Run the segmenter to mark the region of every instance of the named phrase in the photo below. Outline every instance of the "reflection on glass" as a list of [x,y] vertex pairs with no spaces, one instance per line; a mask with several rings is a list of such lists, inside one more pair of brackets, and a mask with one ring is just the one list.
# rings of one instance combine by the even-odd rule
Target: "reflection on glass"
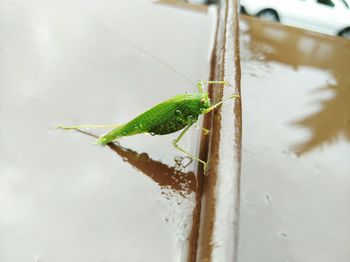
[[[154,160],[149,157],[147,153],[138,153],[130,149],[125,148],[121,146],[116,143],[110,143],[106,145],[116,153],[121,156],[123,160],[142,172],[144,174],[149,177],[155,182],[162,188],[169,188],[182,194],[188,194],[196,190],[196,178],[193,172],[185,172],[181,171],[183,163],[183,159],[177,159],[177,167],[170,167],[160,162]],[[93,137],[98,139],[98,137],[90,133],[81,130],[77,130],[82,133]]]
[[[302,66],[307,66],[320,69],[327,73],[330,73],[334,81],[330,82],[324,82],[323,86],[318,87],[320,92],[329,92],[333,94],[331,98],[320,100],[317,103],[321,106],[320,110],[290,124],[303,127],[311,131],[311,136],[307,141],[299,143],[294,147],[294,151],[298,154],[303,154],[312,150],[320,146],[338,141],[344,137],[346,141],[350,141],[350,76],[348,71],[350,67],[350,42],[342,40],[335,41],[330,38],[315,37],[294,30],[282,29],[277,26],[271,26],[261,23],[255,22],[249,24],[248,32],[251,37],[249,47],[256,58],[285,64],[297,69]],[[295,85],[299,85],[296,81]]]

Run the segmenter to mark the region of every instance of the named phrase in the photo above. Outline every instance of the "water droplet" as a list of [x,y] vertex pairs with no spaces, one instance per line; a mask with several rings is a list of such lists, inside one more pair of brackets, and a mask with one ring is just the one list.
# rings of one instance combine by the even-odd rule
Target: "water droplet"
[[187,117],[188,120],[192,120],[193,118],[193,116],[191,115]]
[[181,115],[182,114],[181,110],[176,109],[178,110],[174,111],[177,112],[175,113]]
[[139,123],[139,128],[142,128],[143,127],[142,123]]
[[150,132],[151,136],[155,136],[156,134],[154,132]]
[[127,134],[124,130],[122,133],[122,135],[126,135]]
[[287,236],[288,235],[284,232],[281,232],[280,235],[281,237],[286,238]]
[[268,194],[265,195],[266,203],[268,206],[271,202],[271,200],[272,200],[270,195]]

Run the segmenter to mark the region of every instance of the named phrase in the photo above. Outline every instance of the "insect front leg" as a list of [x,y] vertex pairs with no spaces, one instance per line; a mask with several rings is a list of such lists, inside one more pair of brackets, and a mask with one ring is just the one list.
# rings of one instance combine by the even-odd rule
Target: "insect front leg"
[[222,101],[221,101],[214,105],[202,111],[202,114],[205,114],[210,112],[216,108],[220,105],[230,100],[230,99],[234,99],[240,97],[239,95],[235,94],[233,95],[232,95],[228,98]]
[[199,80],[203,82],[201,83],[207,84],[205,85],[212,84],[217,84],[230,85],[230,83],[226,81],[213,81]]
[[192,125],[194,123],[187,125],[183,131],[181,133],[176,139],[172,141],[173,146],[177,149],[186,154],[190,157],[196,160],[204,165],[204,171],[206,168],[207,163],[206,162],[191,154],[189,152],[182,148],[178,146],[178,144],[181,139],[188,130]]
[[204,93],[204,85],[213,84],[232,85],[229,82],[225,81],[213,81],[199,80],[197,83],[198,89],[200,93]]

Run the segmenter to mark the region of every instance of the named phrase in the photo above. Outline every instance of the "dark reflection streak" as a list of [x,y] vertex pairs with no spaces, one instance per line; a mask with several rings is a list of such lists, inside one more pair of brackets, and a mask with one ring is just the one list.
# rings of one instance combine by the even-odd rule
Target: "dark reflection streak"
[[[169,188],[182,194],[188,194],[196,190],[196,178],[193,172],[181,172],[160,162],[156,161],[152,159],[145,153],[140,154],[132,150],[123,147],[115,143],[106,144],[110,149],[116,153],[121,156],[124,161],[127,162],[137,169],[150,178],[163,188]],[[81,133],[98,139],[98,136],[82,130],[76,130]]]
[[[338,141],[341,136],[350,142],[350,75],[348,71],[350,67],[350,41],[343,39],[304,32],[303,34],[300,30],[269,23],[266,23],[246,17],[247,22],[249,22],[249,33],[252,37],[252,41],[248,45],[253,54],[261,52],[261,46],[269,47],[274,52],[264,52],[264,60],[269,61],[274,61],[289,65],[297,70],[299,66],[308,66],[325,70],[330,71],[336,80],[336,84],[327,83],[319,88],[320,92],[330,90],[334,96],[329,99],[319,101],[321,105],[322,109],[318,112],[290,124],[303,127],[311,131],[312,135],[309,139],[294,146],[293,150],[296,154],[301,155],[311,151],[323,145],[329,144]],[[279,38],[273,37],[279,34]]]
[[321,111],[293,123],[295,125],[305,127],[312,131],[312,137],[304,143],[295,146],[294,151],[298,154],[303,154],[321,145],[336,142],[342,135],[346,140],[350,141],[350,82],[348,86],[327,86],[330,90],[334,91],[335,95],[332,99],[321,101],[322,107]]

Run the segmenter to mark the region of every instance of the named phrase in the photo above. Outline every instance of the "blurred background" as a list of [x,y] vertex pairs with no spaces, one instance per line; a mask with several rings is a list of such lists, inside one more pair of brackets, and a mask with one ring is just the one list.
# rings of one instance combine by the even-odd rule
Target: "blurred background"
[[[283,1],[273,0],[240,0],[240,13],[255,16],[267,21],[279,22],[283,24],[331,35],[344,37],[350,39],[350,16],[349,1],[345,0],[287,0]],[[198,4],[218,4],[219,0],[183,0],[183,2]]]

